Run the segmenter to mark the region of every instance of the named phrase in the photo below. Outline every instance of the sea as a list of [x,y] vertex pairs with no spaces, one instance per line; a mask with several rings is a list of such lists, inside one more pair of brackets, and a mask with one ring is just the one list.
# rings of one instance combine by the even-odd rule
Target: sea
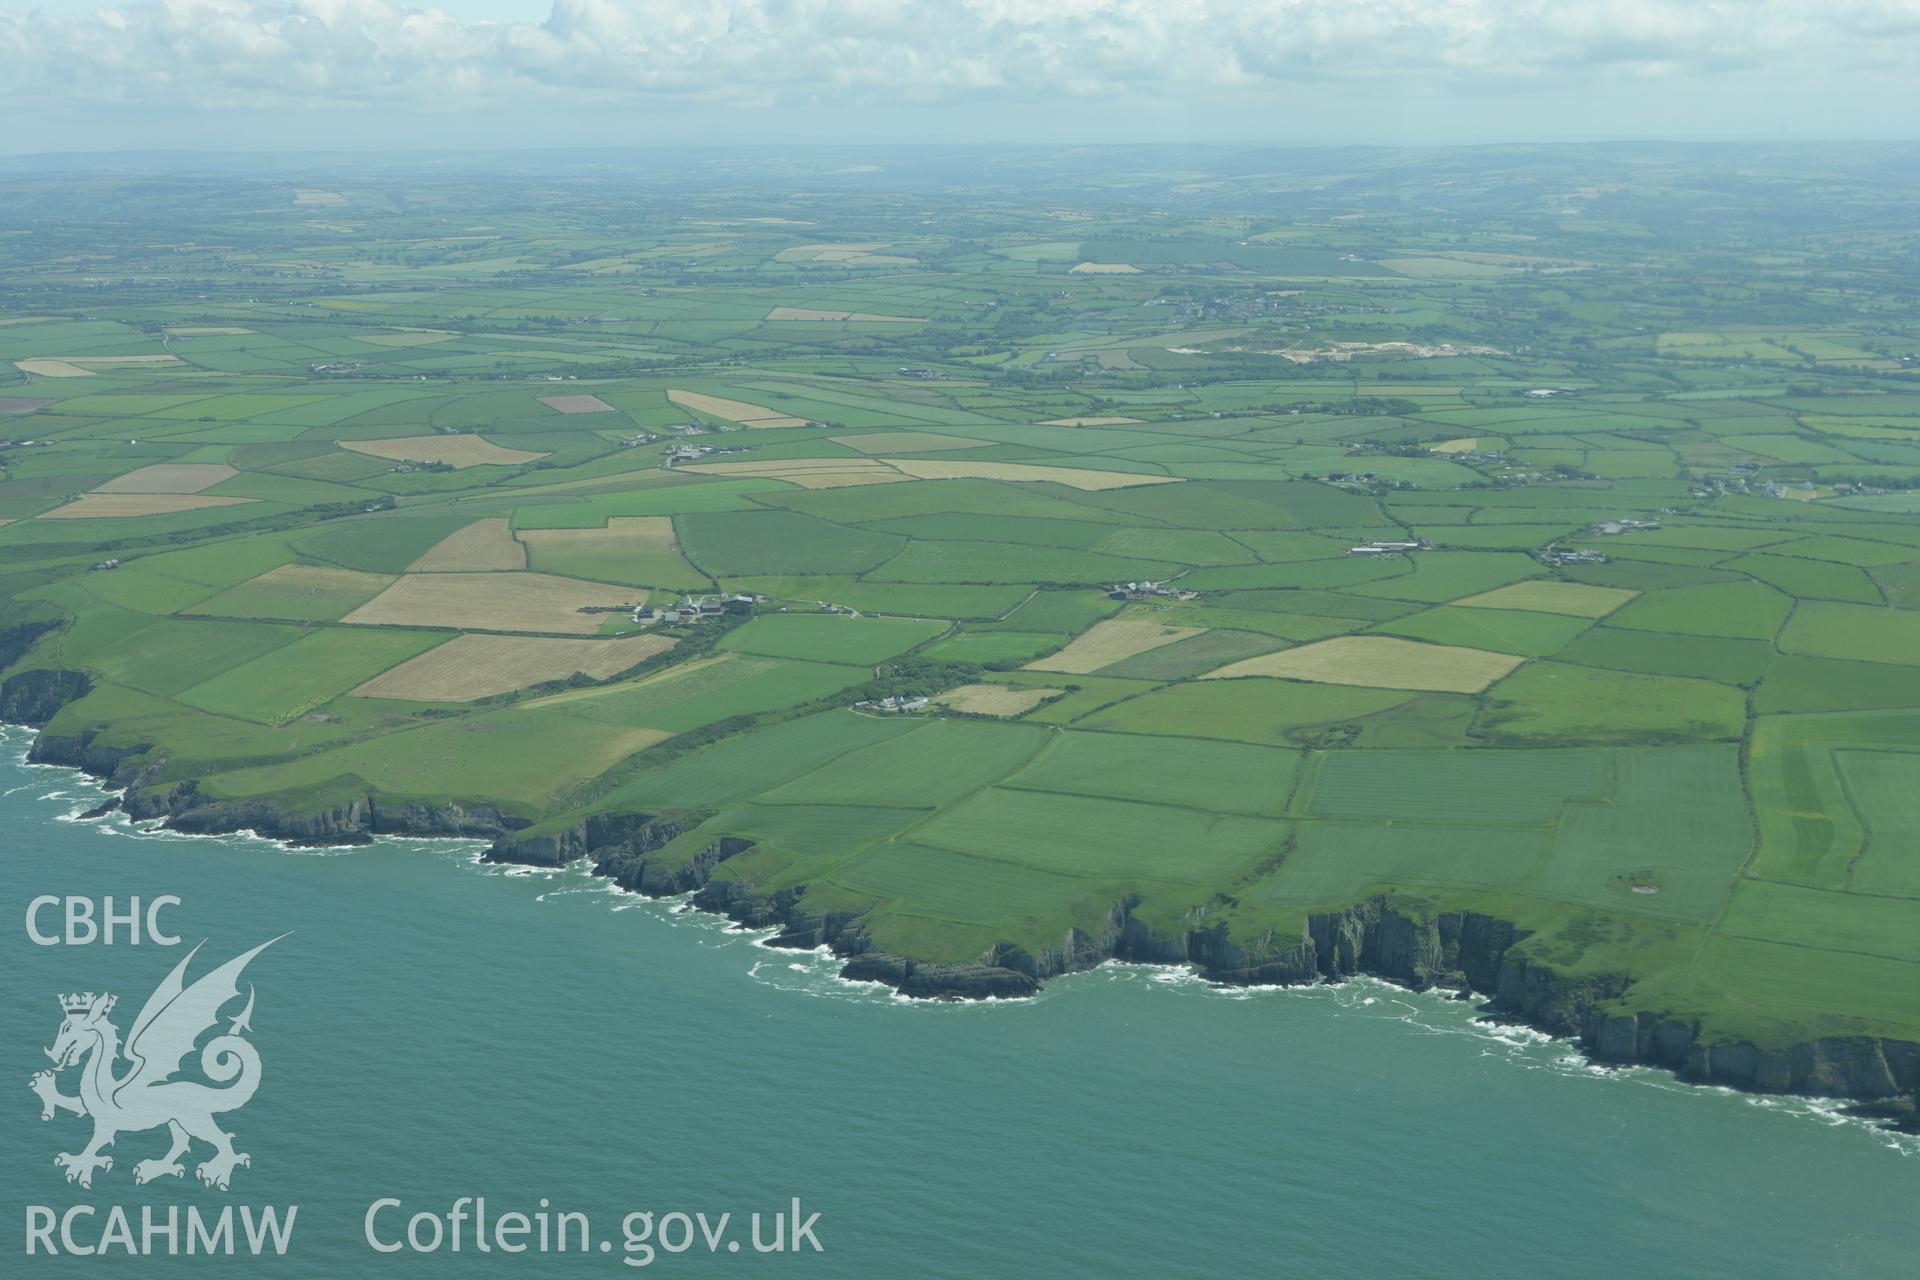
[[[641,900],[575,869],[537,873],[482,864],[477,842],[392,840],[350,849],[294,850],[248,836],[196,839],[80,815],[104,794],[74,771],[25,765],[28,731],[4,729],[0,746],[0,1274],[611,1277],[639,1272],[883,1278],[938,1277],[1912,1277],[1920,1273],[1920,1143],[1844,1118],[1833,1104],[1682,1085],[1661,1071],[1596,1069],[1563,1042],[1484,1020],[1471,1003],[1367,981],[1301,989],[1220,990],[1178,970],[1113,965],[1053,982],[1033,1001],[923,1004],[838,978],[830,956],[782,951],[678,902]],[[60,1109],[46,1121],[28,1081],[47,1068],[68,993],[113,993],[122,1035],[183,960],[186,985],[271,938],[240,974],[215,1031],[239,1021],[261,1064],[251,1100],[214,1118],[248,1157],[223,1191],[195,1177],[212,1148],[194,1145],[179,1176],[135,1183],[135,1164],[166,1155],[166,1101],[118,1135],[87,1189],[67,1181],[56,1154],[84,1152],[93,1122]],[[176,1079],[205,1083],[193,1053]],[[56,1077],[71,1095],[84,1065]]]

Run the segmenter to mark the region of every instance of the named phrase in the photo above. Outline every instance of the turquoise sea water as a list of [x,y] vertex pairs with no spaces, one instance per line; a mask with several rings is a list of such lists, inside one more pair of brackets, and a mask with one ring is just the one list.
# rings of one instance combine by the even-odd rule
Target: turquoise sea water
[[[1478,1025],[1469,1005],[1368,983],[1307,990],[1223,993],[1171,972],[1117,966],[1059,981],[1031,1003],[921,1006],[836,980],[829,959],[771,951],[709,918],[625,896],[573,871],[538,876],[476,865],[473,845],[400,841],[351,851],[287,852],[259,840],[137,835],[121,820],[71,822],[100,793],[71,772],[21,767],[26,734],[7,730],[0,756],[0,1246],[4,1274],[79,1274],[102,1260],[25,1255],[27,1206],[144,1206],[299,1206],[284,1259],[107,1258],[125,1275],[615,1276],[628,1273],[620,1220],[634,1210],[735,1215],[717,1251],[656,1252],[647,1271],[873,1277],[958,1276],[1905,1277],[1920,1253],[1920,1148],[1801,1103],[1689,1088],[1653,1072],[1602,1073],[1535,1035]],[[121,1031],[186,948],[33,946],[25,934],[26,903],[39,894],[148,899],[170,892],[184,901],[162,919],[190,943],[209,939],[194,973],[291,929],[252,964],[253,1032],[265,1069],[256,1098],[223,1121],[252,1159],[225,1193],[173,1180],[136,1188],[131,1165],[164,1149],[161,1131],[124,1134],[90,1192],[66,1184],[51,1158],[84,1142],[83,1121],[63,1113],[44,1123],[26,1083],[61,1021],[58,992],[114,990]],[[377,1254],[363,1239],[363,1214],[385,1196],[405,1205],[376,1219],[381,1239],[399,1238],[412,1211],[443,1213],[461,1196],[486,1196],[490,1213],[579,1210],[592,1222],[589,1252],[506,1254]],[[748,1241],[747,1215],[788,1208],[798,1196],[825,1251],[756,1255]]]

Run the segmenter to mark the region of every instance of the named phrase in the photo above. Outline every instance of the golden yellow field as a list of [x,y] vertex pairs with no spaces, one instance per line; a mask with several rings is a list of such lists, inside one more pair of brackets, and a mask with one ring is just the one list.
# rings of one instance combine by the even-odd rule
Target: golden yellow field
[[766,318],[770,321],[803,321],[919,324],[928,322],[925,318],[858,312],[850,312],[791,307],[774,307]]
[[685,464],[677,469],[708,474],[723,474],[737,476],[784,476],[809,472],[866,469],[889,469],[884,462],[864,457],[842,457],[828,458],[809,457],[799,458],[742,459],[737,461]]
[[392,333],[365,335],[356,338],[361,342],[379,347],[394,348],[408,348],[435,344],[447,341],[460,335],[452,332],[424,330],[410,330]]
[[1207,628],[1171,625],[1149,619],[1121,618],[1099,622],[1058,652],[1026,664],[1026,669],[1084,674],[1093,672],[1134,655],[1203,633]]
[[1063,691],[1049,688],[1019,688],[1007,685],[982,683],[961,686],[932,698],[933,703],[959,712],[1000,717],[1014,717],[1022,714]]
[[[670,516],[615,517],[603,528],[520,530],[518,537],[532,555],[534,567],[541,568],[543,552],[557,558],[552,563],[557,566],[570,557],[632,557],[628,570],[644,564],[658,568],[671,563],[683,570],[685,579],[697,581],[704,576],[684,561]],[[586,568],[574,567],[576,574],[589,572]]]
[[1427,446],[1431,452],[1442,454],[1468,453],[1477,450],[1481,442],[1478,437],[1470,437],[1451,440]]
[[654,635],[617,639],[550,639],[509,636],[463,635],[383,672],[352,691],[353,696],[439,702],[464,702],[582,673],[604,680],[674,646],[673,638]]
[[910,478],[880,461],[863,458],[820,459],[816,458],[685,465],[677,469],[705,474],[724,476],[753,476],[779,479],[809,489],[821,489],[902,481]]
[[156,365],[182,363],[179,358],[170,354],[159,355],[42,357],[19,360],[14,362],[16,368],[26,373],[55,378],[92,376],[101,369],[110,369],[121,366]]
[[525,548],[515,538],[506,517],[478,520],[441,540],[408,566],[408,572],[427,572],[517,570],[527,568]]
[[910,265],[918,261],[911,257],[876,253],[872,251],[889,247],[886,242],[867,242],[863,243],[827,243],[788,247],[775,255],[776,261],[807,261],[847,265]]
[[1481,691],[1525,661],[1522,657],[1469,648],[1426,644],[1387,637],[1350,635],[1238,661],[1206,674],[1202,679],[1268,676],[1313,682],[1401,689],[1469,693]]
[[834,442],[869,454],[880,453],[905,453],[960,450],[986,446],[991,442],[977,439],[930,432],[897,431],[833,437]]
[[175,513],[205,508],[245,504],[255,500],[247,498],[213,497],[189,494],[89,493],[63,506],[40,514],[39,519],[121,518]]
[[1089,491],[1144,485],[1182,482],[1180,477],[1151,475],[1015,463],[943,460],[889,459],[890,464],[909,475],[922,479],[977,478],[1013,481],[1047,481]]
[[1123,263],[1109,263],[1081,262],[1070,269],[1072,273],[1093,274],[1139,274],[1141,269],[1131,264]]
[[583,635],[597,633],[607,614],[579,612],[585,606],[613,607],[644,602],[646,592],[641,588],[608,586],[549,575],[524,573],[450,573],[408,574],[379,595],[343,618],[348,623],[458,628],[472,631],[543,632]]
[[562,414],[573,414],[614,412],[616,408],[596,395],[590,394],[573,394],[537,397],[540,402]]
[[239,474],[233,467],[222,464],[154,464],[116,477],[96,487],[92,493],[189,494],[196,493]]
[[909,478],[922,479],[980,478],[1011,481],[1050,482],[1087,491],[1094,491],[1148,484],[1177,483],[1181,478],[1030,464],[906,458],[806,458],[757,461],[751,460],[685,464],[677,469],[714,476],[750,476],[776,478],[811,489],[891,482]]
[[900,482],[913,478],[892,470],[882,468],[846,470],[819,471],[795,475],[788,475],[777,477],[806,489],[814,490]]
[[669,389],[667,395],[671,402],[685,408],[752,428],[794,427],[807,425],[806,419],[786,415],[777,410],[745,402],[678,389]]
[[1596,618],[1602,617],[1627,603],[1640,593],[1633,590],[1547,580],[1531,580],[1502,587],[1453,602],[1465,607],[1523,610]]
[[476,435],[436,435],[372,440],[340,440],[335,442],[341,449],[399,461],[424,462],[442,462],[459,469],[482,465],[517,465],[547,457],[545,453],[502,448]]

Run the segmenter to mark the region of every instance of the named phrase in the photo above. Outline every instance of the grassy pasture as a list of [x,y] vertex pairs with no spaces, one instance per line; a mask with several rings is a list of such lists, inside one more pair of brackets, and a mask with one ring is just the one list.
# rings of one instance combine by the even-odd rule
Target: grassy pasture
[[1415,613],[1375,627],[1376,632],[1402,636],[1441,645],[1454,645],[1532,657],[1554,654],[1592,625],[1586,618],[1548,613],[1488,608],[1462,608],[1445,606]]
[[216,794],[241,797],[342,783],[361,795],[371,790],[397,796],[453,796],[487,801],[521,813],[538,812],[558,800],[581,772],[590,777],[664,736],[656,731],[581,723],[519,710],[506,710],[457,722],[432,724],[319,753],[288,764],[270,765],[219,775],[209,782]]
[[1015,922],[1048,915],[1086,891],[1083,880],[1072,875],[1052,873],[1007,860],[984,857],[912,842],[890,842],[864,853],[832,871],[832,883],[861,894],[911,905],[910,911],[940,920],[1004,928]]
[[756,511],[752,512],[698,512],[679,516],[674,520],[684,556],[699,570],[715,578],[792,574],[861,573],[874,568],[906,546],[905,538],[850,528],[789,511]]
[[853,850],[901,830],[924,817],[923,811],[863,806],[816,805],[775,805],[749,803],[728,808],[699,830],[702,837],[723,831],[770,843],[784,851],[807,856],[843,856]]
[[1920,902],[1920,754],[1908,751],[1840,750],[1834,756],[1848,797],[1860,818],[1864,836],[1860,855],[1848,868],[1845,884],[1850,891],[1900,897]]
[[1530,883],[1530,889],[1566,901],[1611,911],[1706,920],[1718,909],[1753,847],[1735,747],[1634,748],[1611,753],[1616,782],[1611,796],[1602,801],[1570,805],[1554,837],[1553,856]]
[[1298,734],[1309,734],[1336,725],[1351,724],[1419,702],[1419,694],[1406,691],[1249,678],[1225,682],[1196,682],[1168,685],[1091,712],[1075,723],[1085,727],[1147,734],[1224,739],[1272,745],[1292,744]]
[[1793,598],[1763,583],[1751,580],[1649,591],[1608,618],[1609,626],[1674,634],[1771,640],[1793,608]]
[[953,542],[915,539],[870,574],[875,580],[965,584],[1002,583],[1101,584],[1170,577],[1180,566],[1164,562],[1124,559],[1094,552],[999,542]]
[[178,693],[179,701],[203,710],[268,724],[284,723],[324,705],[367,680],[446,639],[442,633],[388,629],[354,629],[329,626],[245,662],[225,662],[223,671]]
[[1738,690],[1703,680],[1607,670],[1543,661],[1526,665],[1490,689],[1474,731],[1497,743],[1546,746],[1594,743],[1661,743],[1738,738],[1745,720],[1745,701]]
[[1828,659],[1782,654],[1774,657],[1755,698],[1759,713],[1792,712],[1920,706],[1920,670],[1912,666]]
[[870,669],[735,654],[716,655],[673,666],[634,682],[544,696],[530,705],[557,705],[578,718],[682,732],[732,717],[777,711],[825,697],[871,676]]
[[1579,665],[1663,675],[1687,676],[1738,685],[1755,684],[1777,667],[1777,657],[1771,645],[1761,640],[1693,636],[1629,630],[1600,626],[1583,633],[1556,654],[1561,660]]
[[1433,827],[1319,821],[1300,824],[1295,846],[1282,869],[1258,881],[1249,893],[1262,906],[1299,908],[1345,905],[1381,887],[1398,886],[1503,889],[1519,887],[1548,856],[1551,835],[1543,829],[1519,827]]
[[1613,761],[1606,751],[1576,749],[1563,751],[1386,751],[1332,752],[1320,758],[1303,788],[1298,812],[1316,818],[1471,825],[1547,825],[1557,820],[1568,802],[1606,798],[1614,789]]
[[1021,664],[1037,655],[1064,645],[1068,639],[1067,635],[1038,632],[992,631],[963,631],[934,642],[923,651],[923,657],[941,661],[965,661],[983,664]]
[[1779,646],[1785,652],[1810,656],[1895,664],[1920,665],[1920,612],[1812,600],[1797,607],[1779,636]]
[[946,805],[1008,776],[1040,750],[1050,737],[1047,730],[1019,725],[998,725],[972,721],[936,719],[887,742],[851,752],[763,794],[762,800],[775,804],[865,804],[929,810]]
[[1116,733],[1070,732],[1054,735],[1035,760],[1003,782],[1005,787],[1110,798],[1270,817],[1281,817],[1299,759],[1295,752],[1268,747],[1194,739],[1170,741],[1158,737]]
[[637,777],[607,798],[603,806],[616,809],[624,805],[719,806],[745,801],[823,765],[848,752],[894,739],[921,726],[909,719],[864,717],[845,711],[830,711],[777,725],[758,733],[731,738]]
[[720,648],[783,658],[868,665],[893,657],[942,633],[949,625],[943,621],[822,614],[768,614],[757,617],[722,640]]
[[1214,883],[1229,881],[1253,867],[1280,844],[1287,827],[1278,821],[1116,800],[996,788],[974,794],[914,830],[915,840],[1094,882],[1126,880]]
[[90,646],[68,643],[66,660],[79,663],[103,679],[154,694],[172,695],[214,678],[232,668],[268,654],[302,637],[299,628],[255,623],[172,619],[157,620],[131,615],[126,628],[102,639],[109,642]]

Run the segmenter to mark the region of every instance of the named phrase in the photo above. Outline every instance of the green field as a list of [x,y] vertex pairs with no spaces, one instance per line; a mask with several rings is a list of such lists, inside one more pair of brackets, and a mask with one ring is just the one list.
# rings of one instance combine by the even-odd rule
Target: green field
[[[1008,160],[812,170],[799,147],[776,183],[674,161],[540,186],[433,165],[353,182],[250,171],[244,196],[198,169],[150,182],[109,166],[87,183],[34,167],[0,190],[0,265],[16,296],[0,330],[0,706],[182,821],[367,835],[380,815],[457,811],[503,849],[581,850],[650,819],[649,862],[719,879],[753,920],[820,919],[923,974],[1039,971],[1131,941],[1165,956],[1293,956],[1311,913],[1387,897],[1408,919],[1512,923],[1529,979],[1575,982],[1582,1010],[1681,1022],[1707,1043],[1786,1049],[1820,1036],[1920,1039],[1920,399],[1913,362],[1911,165],[1866,144],[1700,153],[1620,148],[1196,152],[1178,162],[1112,147],[1054,153],[1045,187]],[[1479,651],[1505,674],[1479,693],[1390,689],[1432,647]],[[356,689],[416,658],[438,702]],[[635,619],[686,594],[733,596],[724,613]],[[68,371],[36,361],[168,353],[179,358]],[[1202,678],[1245,661],[1304,677]],[[964,711],[941,695],[980,684],[1000,692]]]
[[723,639],[722,648],[767,656],[839,663],[872,664],[897,655],[948,630],[948,623],[900,618],[856,617],[834,614],[774,614],[756,618]]
[[383,629],[327,628],[242,663],[223,662],[220,673],[180,691],[179,701],[203,710],[271,724],[287,722],[341,696],[367,679],[447,639],[444,633]]

